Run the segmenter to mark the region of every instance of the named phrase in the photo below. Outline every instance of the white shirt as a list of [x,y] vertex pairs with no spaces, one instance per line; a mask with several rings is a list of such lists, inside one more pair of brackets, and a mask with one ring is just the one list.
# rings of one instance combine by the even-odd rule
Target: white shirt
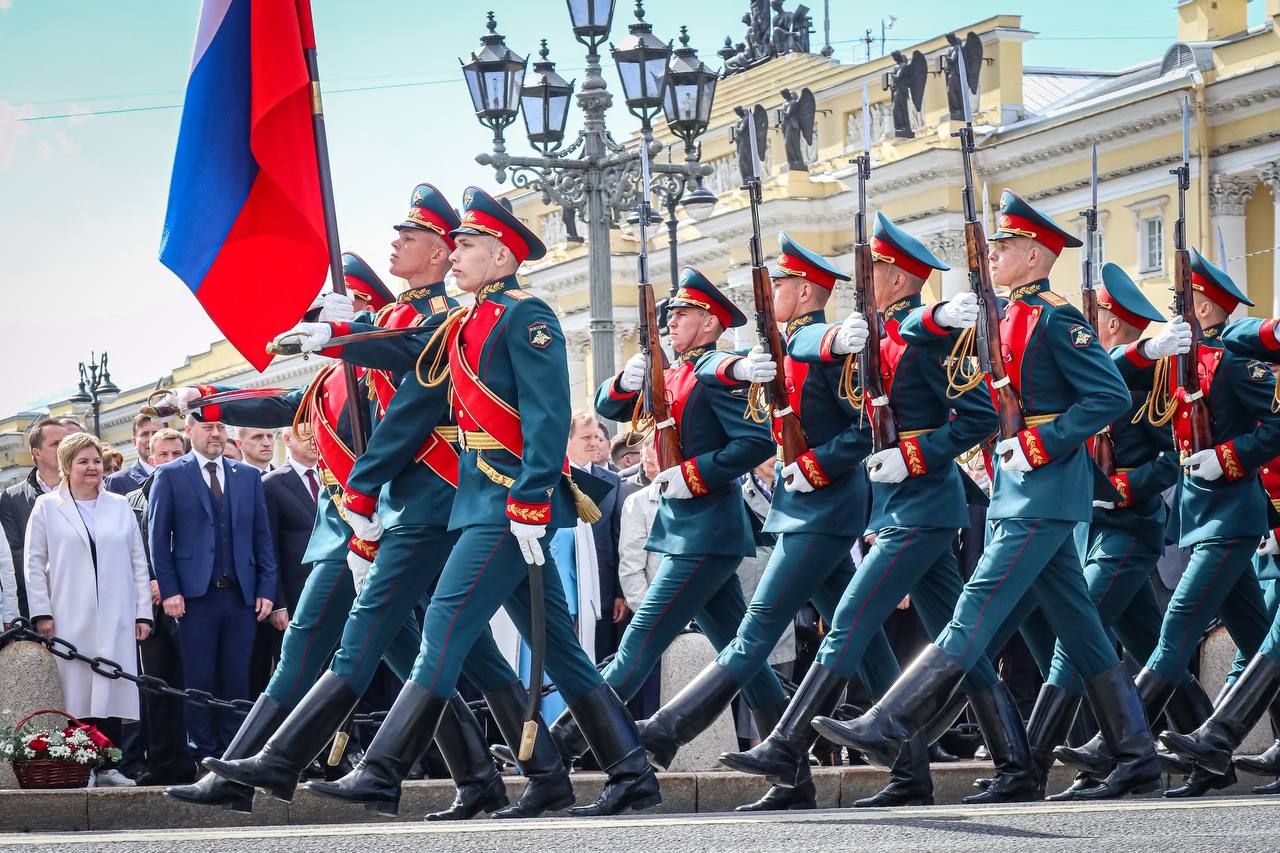
[[77,509],[91,539],[96,539],[96,527],[95,518],[99,499],[95,498],[91,500],[87,500],[74,499]]
[[321,482],[318,469],[316,466],[307,467],[302,465],[291,457],[287,457],[287,464],[292,468],[310,492],[311,485],[306,472],[311,472],[315,479],[314,481],[318,488]]
[[212,488],[210,480],[210,473],[206,466],[210,461],[216,463],[216,471],[219,485],[223,494],[227,491],[225,487],[226,482],[225,465],[224,459],[221,455],[215,459],[210,458],[193,449],[192,452],[196,459],[200,467],[202,477],[206,485]]
[[56,491],[60,484],[60,480],[57,481],[52,485],[47,484],[40,475],[37,469],[37,473],[35,479],[38,485],[41,489],[43,493],[47,493]]
[[155,467],[147,462],[143,459],[139,458],[136,463],[142,468],[143,472],[149,476],[155,471]]

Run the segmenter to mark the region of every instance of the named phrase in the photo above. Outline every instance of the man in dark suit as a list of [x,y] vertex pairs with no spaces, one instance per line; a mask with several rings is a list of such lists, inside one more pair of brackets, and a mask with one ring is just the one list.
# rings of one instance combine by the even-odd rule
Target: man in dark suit
[[599,582],[599,599],[601,607],[601,618],[596,622],[595,649],[586,649],[596,662],[615,652],[621,627],[630,614],[618,584],[618,540],[621,516],[621,504],[618,494],[620,481],[618,475],[607,468],[592,461],[607,444],[603,440],[600,422],[591,412],[578,412],[572,418],[567,453],[570,464],[608,482],[613,488],[605,498],[598,502],[602,517],[592,525]]
[[[142,701],[140,761],[145,750],[145,770],[136,779],[139,786],[189,783],[194,780],[195,766],[188,751],[184,702],[180,699],[143,691],[140,695]],[[155,629],[146,640],[138,644],[141,671],[180,689],[183,685],[177,638],[177,624],[162,610],[159,586],[152,571],[150,581]],[[179,459],[184,455],[184,444],[181,434],[172,429],[162,428],[153,435],[146,460],[153,472],[157,466]],[[125,495],[137,517],[150,561],[147,517],[151,486],[156,478],[149,476],[140,487]],[[125,758],[129,760],[128,739],[126,735]]]
[[277,567],[277,593],[271,618],[259,625],[251,667],[251,691],[255,695],[265,689],[280,655],[282,637],[312,566],[302,561],[315,524],[317,504],[320,497],[320,480],[317,466],[318,454],[312,442],[309,425],[300,424],[297,431],[303,436],[300,441],[291,429],[284,430],[284,441],[288,457],[287,463],[263,476],[263,488]]
[[132,441],[137,453],[137,459],[132,465],[109,476],[103,481],[107,490],[116,494],[125,495],[141,487],[154,471],[154,466],[148,461],[152,436],[167,426],[162,420],[139,414],[134,417],[132,425]]
[[14,567],[20,615],[25,618],[29,616],[24,573],[24,553],[26,529],[33,505],[40,495],[57,489],[60,482],[57,454],[57,449],[62,439],[72,431],[57,420],[44,419],[35,423],[28,432],[28,444],[34,463],[26,479],[9,487],[0,494],[0,523],[9,544]]
[[[257,623],[271,616],[277,583],[276,564],[260,474],[254,467],[223,458],[227,428],[219,421],[200,422],[189,416],[185,428],[193,450],[178,460],[158,467],[152,487],[148,510],[150,551],[165,613],[180,623],[179,639],[186,687],[206,690],[223,699],[249,698],[249,662]],[[239,726],[239,716],[190,703],[187,710],[188,727],[198,758],[221,755]]]

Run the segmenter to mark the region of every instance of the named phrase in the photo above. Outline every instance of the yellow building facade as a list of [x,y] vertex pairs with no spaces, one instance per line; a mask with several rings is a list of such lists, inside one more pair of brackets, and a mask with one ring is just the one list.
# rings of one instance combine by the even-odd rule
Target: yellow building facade
[[[975,110],[976,180],[991,207],[1006,186],[1082,236],[1089,191],[1091,145],[1099,145],[1099,266],[1109,260],[1127,269],[1157,306],[1166,306],[1172,277],[1177,188],[1170,170],[1181,161],[1181,103],[1188,98],[1191,116],[1191,187],[1187,197],[1187,240],[1230,273],[1256,304],[1253,314],[1280,314],[1280,252],[1280,73],[1280,0],[1267,0],[1265,24],[1246,28],[1246,0],[1184,0],[1176,6],[1178,40],[1162,54],[1117,72],[1030,67],[1023,63],[1023,46],[1036,36],[1018,15],[999,15],[956,30],[981,36],[985,55]],[[749,213],[732,138],[735,106],[764,105],[770,116],[761,215],[766,254],[775,256],[780,229],[852,272],[853,224],[857,201],[851,157],[861,148],[864,86],[870,97],[873,169],[868,189],[869,207],[882,210],[953,266],[949,273],[935,274],[926,287],[927,298],[951,295],[967,283],[961,202],[962,166],[941,76],[930,75],[913,140],[894,139],[889,94],[882,82],[895,63],[889,56],[850,66],[818,55],[793,53],[721,81],[701,157],[713,170],[705,183],[720,199],[705,220],[681,219],[677,239],[680,263],[698,267],[750,314]],[[548,207],[534,190],[509,192],[515,213],[544,237],[551,250],[545,260],[524,270],[527,288],[555,304],[566,328],[575,402],[586,406],[598,378],[591,375],[586,247],[565,240],[558,207]],[[617,363],[636,348],[636,237],[622,229],[612,231]],[[778,118],[783,89],[813,91],[819,112],[808,172],[787,170]],[[1053,289],[1078,303],[1081,286],[1080,253],[1068,249],[1053,272]],[[650,275],[660,296],[670,286],[665,228],[656,228],[650,244]],[[922,51],[933,70],[948,46],[943,35],[902,51]],[[674,136],[662,129],[655,134],[677,161],[683,153]],[[834,315],[852,307],[848,288],[836,297]],[[753,344],[749,326],[725,343],[737,346]]]

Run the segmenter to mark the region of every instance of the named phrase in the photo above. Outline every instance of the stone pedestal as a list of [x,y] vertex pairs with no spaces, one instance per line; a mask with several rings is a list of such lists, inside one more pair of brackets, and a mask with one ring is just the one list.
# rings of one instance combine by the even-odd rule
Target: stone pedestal
[[[14,642],[0,649],[0,726],[11,726],[31,711],[43,708],[61,708],[65,703],[54,656],[41,645],[33,642]],[[18,788],[10,763],[0,760],[0,789]],[[44,715],[34,719],[31,724],[39,726],[61,727],[66,724],[64,719],[55,715]]]
[[[663,656],[661,667],[661,701],[664,706],[708,664],[714,660],[716,652],[705,636],[695,633],[679,635]],[[702,735],[680,749],[670,770],[681,772],[718,769],[722,767],[717,760],[722,752],[738,750],[731,709],[726,709]]]
[[[1221,627],[1216,629],[1203,646],[1200,661],[1200,682],[1211,699],[1215,699],[1227,676],[1231,669],[1237,650],[1227,631]],[[1260,721],[1236,750],[1236,754],[1247,755],[1260,753],[1270,746],[1275,739],[1271,729],[1270,716],[1264,713]]]

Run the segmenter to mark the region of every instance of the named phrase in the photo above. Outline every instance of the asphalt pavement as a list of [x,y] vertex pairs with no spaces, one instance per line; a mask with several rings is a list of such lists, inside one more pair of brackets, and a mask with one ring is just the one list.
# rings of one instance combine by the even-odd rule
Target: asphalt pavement
[[785,853],[835,850],[853,853],[940,851],[952,853],[1043,853],[1065,851],[1096,853],[1198,853],[1214,851],[1273,853],[1280,850],[1280,797],[1233,797],[1192,801],[1130,800],[1092,804],[1039,803],[1013,806],[962,807],[950,806],[885,810],[840,810],[760,815],[715,814],[623,817],[597,820],[473,821],[462,824],[403,823],[0,835],[0,853],[20,849],[26,853],[197,853],[346,853],[416,853],[431,851],[526,853],[549,851],[556,853],[710,853],[714,851]]

